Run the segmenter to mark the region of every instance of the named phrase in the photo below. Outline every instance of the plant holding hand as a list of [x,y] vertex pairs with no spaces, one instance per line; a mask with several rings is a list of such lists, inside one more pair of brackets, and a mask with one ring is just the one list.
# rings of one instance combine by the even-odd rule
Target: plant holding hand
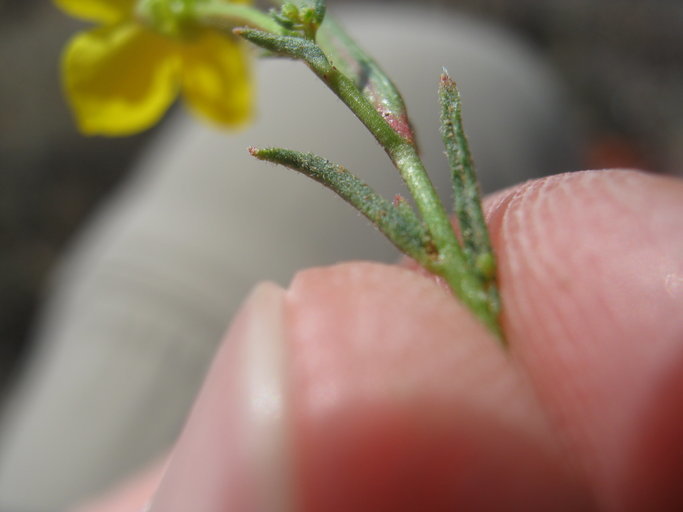
[[346,168],[321,156],[279,148],[248,148],[255,158],[284,165],[325,185],[361,212],[404,253],[444,281],[474,316],[423,277],[396,266],[359,262],[300,272],[286,290],[267,283],[257,287],[231,324],[171,457],[119,494],[88,511],[137,510],[152,496],[152,511],[293,510],[673,510],[683,510],[681,429],[682,355],[683,259],[683,186],[680,181],[631,171],[579,172],[535,180],[503,192],[489,211],[506,286],[506,332],[514,358],[492,343],[484,325],[505,345],[496,280],[497,270],[462,121],[461,100],[454,82],[444,70],[439,80],[441,131],[453,181],[455,230],[425,171],[402,97],[380,67],[330,18],[322,1],[281,3],[267,14],[244,2],[222,0],[54,0],[67,11],[101,25],[74,38],[64,53],[64,86],[81,130],[88,134],[125,135],[153,125],[180,93],[193,111],[217,125],[234,126],[250,118],[249,43],[268,55],[300,60],[347,105],[386,152],[406,184],[411,197],[386,200]]
[[217,0],[55,0],[67,12],[102,25],[76,36],[66,48],[63,60],[64,88],[82,133],[93,135],[126,135],[148,128],[159,120],[180,91],[193,112],[219,125],[234,126],[248,119],[251,109],[251,90],[244,39],[273,55],[303,61],[361,121],[385,151],[404,180],[415,207],[398,195],[394,201],[385,200],[346,168],[321,156],[277,148],[249,148],[250,153],[259,159],[281,164],[309,176],[335,192],[369,219],[399,250],[445,281],[456,296],[504,343],[499,317],[501,308],[496,283],[496,265],[481,207],[479,189],[461,118],[461,102],[455,83],[444,70],[440,78],[441,132],[452,173],[456,215],[460,236],[456,234],[422,162],[404,102],[389,77],[326,13],[326,3],[321,0],[294,3],[285,2],[265,13],[241,1]]

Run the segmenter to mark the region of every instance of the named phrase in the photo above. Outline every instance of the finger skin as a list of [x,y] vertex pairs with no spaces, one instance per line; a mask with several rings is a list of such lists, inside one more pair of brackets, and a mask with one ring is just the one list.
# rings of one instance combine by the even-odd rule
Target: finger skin
[[367,511],[538,510],[589,510],[589,497],[567,468],[530,389],[488,332],[436,283],[406,269],[369,263],[354,263],[303,272],[294,280],[287,295],[291,361],[292,417],[300,509],[308,511]]
[[[283,302],[283,373],[289,399],[281,420],[289,442],[288,477],[292,490],[285,510],[597,510],[612,511],[683,510],[681,488],[683,415],[679,400],[683,393],[683,185],[678,181],[631,172],[602,171],[560,175],[504,191],[488,200],[488,217],[500,267],[499,277],[504,306],[503,320],[512,350],[504,355],[487,332],[432,278],[404,268],[356,262],[299,273],[286,293],[273,291]],[[253,471],[246,451],[234,460],[226,447],[241,447],[249,419],[240,416],[235,384],[229,376],[237,372],[244,319],[256,313],[247,306],[222,347],[175,452],[185,454],[173,461],[155,503],[196,503],[212,495],[209,511],[241,510],[225,490]],[[194,482],[195,468],[210,469],[213,477]],[[254,503],[255,488],[242,494],[243,503]]]
[[501,284],[505,308],[504,320],[515,360],[529,376],[544,408],[565,445],[568,456],[580,465],[598,495],[602,510],[683,510],[683,445],[682,386],[683,360],[683,184],[678,180],[625,171],[605,171],[565,174],[530,183],[493,198],[489,216],[493,239],[499,255]]

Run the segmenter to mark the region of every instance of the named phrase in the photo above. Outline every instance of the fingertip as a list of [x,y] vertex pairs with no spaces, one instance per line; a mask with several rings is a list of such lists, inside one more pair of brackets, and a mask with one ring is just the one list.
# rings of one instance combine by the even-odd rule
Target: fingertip
[[590,501],[560,457],[532,395],[492,336],[442,288],[417,273],[397,267],[358,262],[329,268],[308,270],[296,277],[287,294],[287,314],[291,344],[292,420],[301,510],[452,510],[459,507],[469,510],[490,510],[504,505],[508,510],[542,510],[552,505],[553,509],[581,510]]
[[[633,171],[586,171],[539,179],[499,194],[489,201],[489,219],[493,241],[498,255],[500,284],[504,307],[504,322],[513,355],[527,373],[543,406],[567,446],[567,454],[579,464],[599,494],[603,505],[613,510],[633,510],[634,500],[625,498],[630,495],[629,475],[633,470],[623,461],[637,458],[631,453],[636,437],[648,444],[641,427],[644,415],[652,414],[647,405],[658,397],[663,366],[676,353],[683,335],[680,313],[683,309],[683,293],[677,283],[683,280],[683,186],[680,181]],[[670,400],[668,407],[678,407]]]

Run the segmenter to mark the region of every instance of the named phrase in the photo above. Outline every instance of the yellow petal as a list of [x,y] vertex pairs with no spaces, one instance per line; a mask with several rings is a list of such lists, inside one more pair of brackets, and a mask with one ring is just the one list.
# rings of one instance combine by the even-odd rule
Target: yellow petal
[[110,24],[119,22],[130,17],[135,1],[136,0],[54,0],[54,3],[63,10],[72,16],[105,24]]
[[196,42],[183,46],[183,90],[184,96],[191,109],[201,116],[223,126],[234,126],[245,121],[251,113],[252,95],[250,76],[243,43],[230,36],[211,31],[205,31]]
[[62,68],[65,92],[77,119],[80,130],[85,134],[118,135],[128,135],[145,129],[156,123],[176,97],[178,89],[180,60],[174,43],[129,22],[125,24],[103,27],[79,34],[71,40],[63,55]]

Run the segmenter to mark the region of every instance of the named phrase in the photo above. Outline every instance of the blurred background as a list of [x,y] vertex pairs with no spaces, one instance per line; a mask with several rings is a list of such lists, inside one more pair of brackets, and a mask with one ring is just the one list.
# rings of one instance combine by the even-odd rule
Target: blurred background
[[[60,12],[46,0],[0,0],[0,359],[0,401],[21,357],[27,353],[33,321],[40,307],[41,294],[52,267],[73,234],[96,207],[126,176],[127,170],[155,131],[123,139],[82,138],[76,131],[59,89],[59,58],[62,45],[81,25]],[[676,0],[421,0],[420,4],[442,6],[498,23],[517,33],[545,57],[570,90],[577,107],[576,117],[586,144],[582,151],[583,168],[636,167],[659,173],[680,174],[683,170],[683,2]],[[329,0],[330,7],[354,0]]]

